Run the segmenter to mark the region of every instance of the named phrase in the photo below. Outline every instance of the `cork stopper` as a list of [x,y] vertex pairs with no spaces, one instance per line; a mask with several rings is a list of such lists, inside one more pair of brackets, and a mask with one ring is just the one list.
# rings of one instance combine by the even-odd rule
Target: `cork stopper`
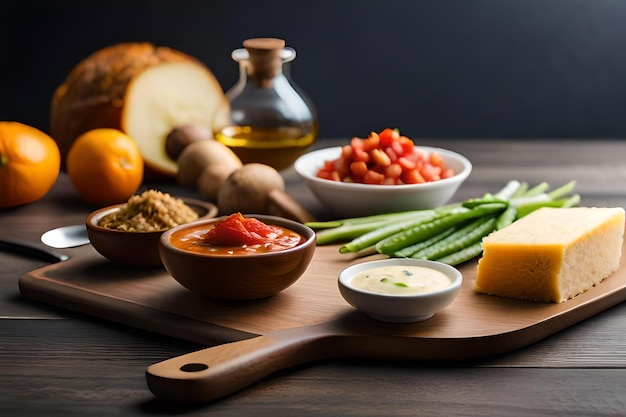
[[251,39],[244,40],[243,45],[248,51],[255,50],[263,51],[280,50],[285,47],[285,41],[281,39],[275,38],[253,38]]
[[281,70],[282,66],[281,53],[285,45],[285,40],[274,38],[252,38],[244,41],[243,46],[248,51],[251,67],[251,74],[259,84],[266,88],[270,86],[272,80]]

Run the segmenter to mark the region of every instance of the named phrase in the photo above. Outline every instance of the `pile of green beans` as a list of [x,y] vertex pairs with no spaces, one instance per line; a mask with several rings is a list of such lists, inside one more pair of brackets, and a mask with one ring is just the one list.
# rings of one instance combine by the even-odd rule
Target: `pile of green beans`
[[[507,202],[494,202],[488,198],[484,202],[475,204],[470,208],[463,205],[455,211],[438,216],[431,220],[423,221],[389,236],[381,237],[374,246],[377,252],[394,257],[402,257],[435,260],[451,264],[458,264],[468,260],[478,255],[483,248],[474,245],[485,236],[495,230],[498,222],[504,226],[514,221],[509,215]],[[358,252],[368,248],[351,245],[343,245],[340,249],[341,253],[352,252]],[[506,213],[507,221],[503,217]],[[474,250],[465,250],[470,247]]]
[[306,224],[317,230],[318,246],[343,241],[339,249],[340,253],[351,253],[364,254],[379,253],[394,257],[398,257],[433,260],[456,266],[482,254],[482,239],[489,234],[508,226],[519,218],[541,207],[571,207],[579,204],[580,198],[577,194],[571,195],[575,185],[573,181],[552,191],[545,182],[531,188],[525,183],[513,180],[497,193],[445,206],[437,209],[388,214],[326,222],[312,222]]

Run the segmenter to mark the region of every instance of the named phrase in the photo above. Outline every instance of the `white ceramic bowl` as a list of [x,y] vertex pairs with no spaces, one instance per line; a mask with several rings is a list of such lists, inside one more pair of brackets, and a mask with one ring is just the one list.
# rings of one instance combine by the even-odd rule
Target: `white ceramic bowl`
[[[462,284],[462,275],[458,269],[446,264],[433,261],[402,258],[390,258],[355,264],[346,268],[339,273],[338,284],[340,292],[349,304],[376,320],[387,322],[400,323],[419,322],[427,319],[451,304],[458,294]],[[371,268],[390,265],[415,266],[429,268],[444,273],[452,283],[447,287],[429,292],[414,294],[386,294],[374,292],[357,288],[351,284],[352,279],[359,273]]]
[[445,205],[452,197],[460,186],[468,177],[472,170],[472,164],[467,158],[455,152],[440,148],[420,146],[416,148],[432,152],[437,152],[443,157],[445,164],[453,169],[457,173],[452,177],[432,182],[419,184],[393,185],[373,185],[333,181],[316,177],[316,173],[323,165],[325,161],[340,157],[341,147],[337,146],[308,152],[297,159],[294,165],[295,170],[303,179],[305,183],[320,202],[334,215],[340,218],[358,217],[386,213],[435,208]]

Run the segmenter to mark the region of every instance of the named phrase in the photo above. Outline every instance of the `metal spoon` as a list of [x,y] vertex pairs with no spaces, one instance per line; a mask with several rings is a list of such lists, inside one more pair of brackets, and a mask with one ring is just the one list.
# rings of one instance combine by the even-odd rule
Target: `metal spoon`
[[[65,226],[50,230],[42,234],[41,241],[47,246],[59,249],[81,246],[90,243],[85,225],[72,225],[70,226]],[[4,251],[11,252],[43,260],[49,262],[60,262],[68,260],[70,256],[55,252],[28,242],[0,239],[0,251]]]
[[87,233],[86,225],[71,225],[69,226],[65,226],[49,230],[41,235],[41,241],[46,245],[57,249],[66,248],[70,248],[84,245],[89,243],[89,239]]

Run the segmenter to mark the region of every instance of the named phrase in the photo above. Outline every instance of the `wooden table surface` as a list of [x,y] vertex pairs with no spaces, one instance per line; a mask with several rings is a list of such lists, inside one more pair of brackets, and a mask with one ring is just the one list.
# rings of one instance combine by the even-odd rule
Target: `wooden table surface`
[[[361,361],[331,361],[311,364],[281,372],[218,402],[191,407],[165,403],[154,398],[147,388],[144,373],[150,364],[205,347],[101,320],[25,299],[18,290],[18,279],[22,274],[47,264],[42,260],[4,251],[0,255],[0,416],[101,416],[178,415],[244,416],[250,415],[295,416],[506,416],[624,416],[626,412],[626,305],[621,304],[520,351],[471,363],[396,363]],[[473,173],[454,198],[459,200],[498,190],[511,178],[535,184],[545,180],[555,187],[575,178],[584,206],[626,207],[626,141],[503,141],[451,140],[420,143],[448,148],[467,155],[474,165]],[[79,201],[66,176],[62,175],[51,192],[41,201],[15,209],[0,211],[0,238],[39,245],[40,233],[54,227],[83,222],[90,208]],[[324,210],[290,169],[284,172],[290,193],[320,217],[325,217]],[[172,184],[157,184],[160,189],[180,195],[197,196],[193,190],[183,190]],[[71,256],[72,249],[56,250]],[[333,141],[324,141],[317,146],[333,145]]]

